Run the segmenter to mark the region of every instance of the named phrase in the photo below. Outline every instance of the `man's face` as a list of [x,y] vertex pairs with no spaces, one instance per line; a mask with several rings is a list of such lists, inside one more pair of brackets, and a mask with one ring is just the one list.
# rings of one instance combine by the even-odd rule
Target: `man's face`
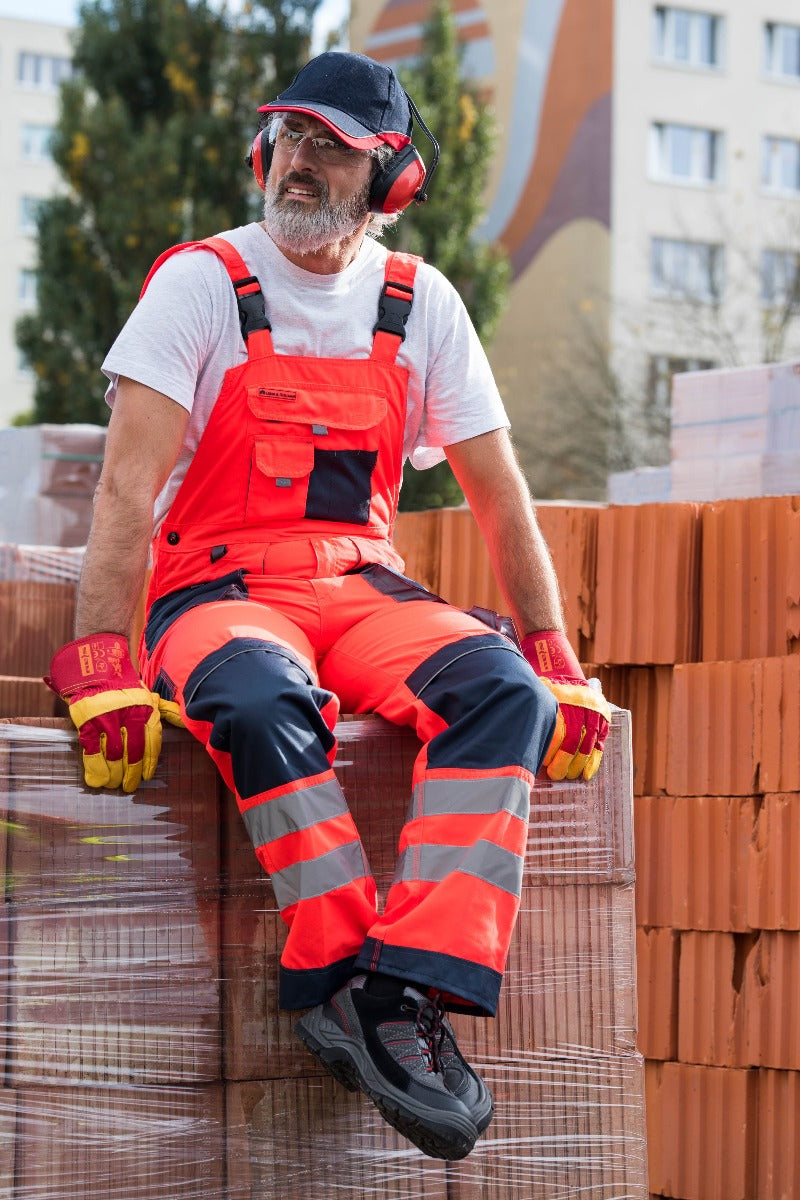
[[276,120],[273,157],[265,191],[264,218],[266,228],[276,244],[300,253],[317,252],[325,246],[356,233],[369,216],[369,197],[373,160],[369,153],[348,148],[322,123],[300,114],[286,113]]

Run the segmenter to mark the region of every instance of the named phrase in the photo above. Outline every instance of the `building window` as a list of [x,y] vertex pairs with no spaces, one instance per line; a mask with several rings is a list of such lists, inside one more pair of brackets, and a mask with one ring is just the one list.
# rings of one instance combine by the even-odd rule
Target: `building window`
[[703,370],[713,369],[717,365],[713,360],[662,355],[650,356],[649,365],[647,398],[650,406],[660,411],[668,412],[671,405],[671,395],[672,379],[675,374]]
[[764,27],[764,69],[768,75],[780,78],[800,81],[800,26],[780,23],[766,23]]
[[722,291],[723,247],[717,244],[655,237],[651,243],[651,291],[654,296],[697,301],[708,303],[719,299]]
[[28,268],[23,268],[19,270],[18,285],[18,300],[21,307],[26,308],[30,308],[35,307],[37,294],[37,284],[36,271]]
[[720,182],[722,177],[722,134],[716,131],[699,127],[662,123],[655,123],[651,126],[650,145],[650,165],[652,177],[661,180],[702,184]]
[[63,80],[68,79],[72,71],[70,58],[30,52],[19,52],[17,60],[17,82],[24,86],[39,90],[56,91]]
[[21,148],[23,160],[27,162],[44,162],[50,160],[50,142],[53,130],[51,125],[30,124],[26,123],[21,126]]
[[800,141],[791,138],[777,137],[764,137],[762,147],[762,185],[769,190],[795,193],[800,191]]
[[657,60],[680,65],[711,68],[721,66],[721,18],[714,14],[670,6],[659,6],[654,8],[653,37],[653,52]]
[[800,302],[800,253],[793,251],[766,249],[761,254],[761,300],[766,307],[782,307],[797,306]]
[[22,195],[20,198],[19,215],[19,222],[20,232],[28,235],[37,233],[37,215],[39,207],[42,202],[40,197],[36,197],[28,195]]

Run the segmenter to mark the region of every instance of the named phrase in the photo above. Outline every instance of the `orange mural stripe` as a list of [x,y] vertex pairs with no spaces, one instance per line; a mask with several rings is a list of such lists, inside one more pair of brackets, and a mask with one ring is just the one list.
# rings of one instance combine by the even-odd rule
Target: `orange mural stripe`
[[[421,25],[427,22],[430,17],[433,6],[432,0],[416,0],[407,4],[393,5],[385,9],[380,13],[371,29],[369,35],[388,32],[393,29],[415,24]],[[450,0],[450,9],[457,14],[463,12],[480,11],[480,5],[476,4],[474,0]]]
[[584,0],[567,0],[551,60],[540,123],[538,148],[516,209],[499,240],[511,255],[530,233],[543,213],[579,126],[594,103],[609,92],[612,86],[613,24],[612,0],[598,0],[593,10],[591,22],[587,21]]

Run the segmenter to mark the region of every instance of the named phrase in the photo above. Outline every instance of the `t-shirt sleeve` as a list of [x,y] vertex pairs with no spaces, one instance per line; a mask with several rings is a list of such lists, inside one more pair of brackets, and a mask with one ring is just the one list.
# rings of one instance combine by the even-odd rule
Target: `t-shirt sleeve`
[[488,360],[462,299],[446,278],[437,271],[427,267],[431,274],[425,305],[428,350],[421,421],[409,453],[412,464],[418,469],[429,468],[444,459],[444,447],[510,425]]
[[221,288],[227,281],[223,266],[214,254],[204,251],[182,251],[166,260],[152,278],[145,293],[123,327],[102,364],[102,370],[111,382],[106,394],[107,404],[113,406],[119,376],[125,376],[161,392],[191,412],[199,377],[212,349],[215,305],[219,307]]

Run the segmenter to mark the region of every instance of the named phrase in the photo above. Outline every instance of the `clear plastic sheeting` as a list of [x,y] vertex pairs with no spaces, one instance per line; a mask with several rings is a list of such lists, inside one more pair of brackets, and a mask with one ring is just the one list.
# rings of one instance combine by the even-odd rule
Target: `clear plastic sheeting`
[[[632,808],[629,714],[616,709],[602,769],[592,784],[540,784],[534,794],[521,906],[497,1019],[452,1018],[462,1050],[495,1092],[496,1117],[467,1159],[452,1165],[428,1158],[388,1126],[361,1093],[349,1093],[326,1075],[291,1032],[296,1014],[278,1011],[276,966],[285,934],[268,880],[257,864],[233,800],[201,747],[185,732],[167,728],[156,777],[133,795],[89,791],[82,782],[76,736],[64,719],[0,723],[0,859],[6,879],[0,922],[0,1050],[5,1068],[0,1097],[0,1195],[11,1200],[316,1200],[568,1200],[647,1200],[643,1067],[636,1048]],[[391,881],[417,744],[414,734],[372,717],[339,721],[337,769],[383,895]]]

